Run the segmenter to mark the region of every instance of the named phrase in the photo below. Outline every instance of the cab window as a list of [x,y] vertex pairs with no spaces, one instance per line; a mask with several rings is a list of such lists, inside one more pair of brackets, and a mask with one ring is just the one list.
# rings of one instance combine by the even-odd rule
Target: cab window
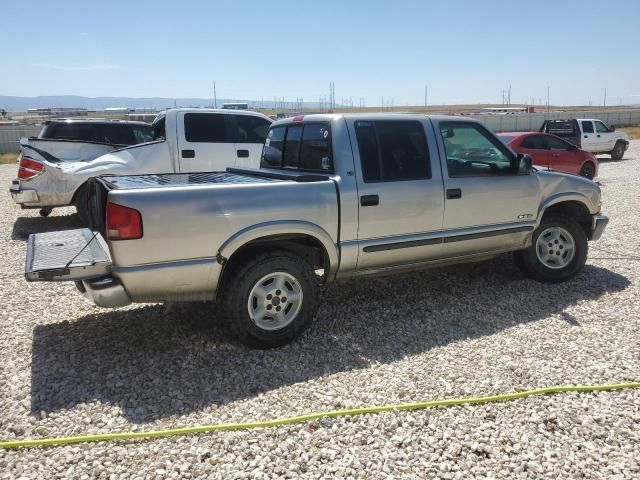
[[448,175],[454,177],[495,176],[517,174],[515,158],[501,142],[478,124],[463,122],[441,122],[440,131],[446,152]]
[[331,137],[329,125],[325,123],[304,123],[273,127],[269,131],[263,150],[261,161],[261,167],[268,168],[282,168],[329,173],[333,173],[333,162],[331,152]]
[[536,149],[538,150],[543,149],[547,149],[547,145],[543,136],[541,135],[535,135],[527,137],[523,140],[521,144],[522,148],[531,149]]
[[605,125],[600,121],[595,121],[594,124],[595,124],[595,128],[597,133],[608,133],[609,131],[608,127]]
[[427,179],[431,178],[430,162],[426,140],[422,123],[415,121],[357,121],[355,127],[364,183]]

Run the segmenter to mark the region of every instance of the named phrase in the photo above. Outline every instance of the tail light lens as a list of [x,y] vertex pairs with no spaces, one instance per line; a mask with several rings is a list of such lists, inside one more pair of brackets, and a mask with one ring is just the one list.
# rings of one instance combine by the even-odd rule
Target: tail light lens
[[114,203],[108,202],[106,210],[106,231],[108,240],[127,240],[138,239],[143,236],[142,221],[140,212],[132,208],[126,207]]
[[30,179],[40,174],[44,171],[44,164],[29,157],[23,155],[20,159],[19,167],[18,172],[18,178],[25,180]]

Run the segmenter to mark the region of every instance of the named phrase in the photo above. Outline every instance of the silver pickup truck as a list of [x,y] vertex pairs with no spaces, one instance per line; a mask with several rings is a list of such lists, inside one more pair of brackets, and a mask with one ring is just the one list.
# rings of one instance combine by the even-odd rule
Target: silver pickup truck
[[80,292],[102,307],[120,307],[130,303],[196,300],[215,301],[218,315],[244,343],[260,347],[279,346],[298,336],[314,317],[318,284],[365,275],[388,273],[491,258],[506,252],[515,252],[515,261],[530,278],[545,282],[562,282],[580,273],[587,256],[588,241],[599,239],[608,221],[601,211],[601,192],[594,182],[580,177],[532,169],[530,157],[515,154],[479,123],[465,118],[395,114],[303,115],[273,123],[263,149],[260,169],[229,168],[226,172],[99,177],[91,181],[91,228],[31,235],[27,245],[26,280],[75,281]]

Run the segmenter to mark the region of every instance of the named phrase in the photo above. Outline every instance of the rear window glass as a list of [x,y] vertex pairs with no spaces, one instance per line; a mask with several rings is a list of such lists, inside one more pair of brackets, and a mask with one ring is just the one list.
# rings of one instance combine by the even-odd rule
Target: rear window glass
[[594,129],[593,124],[591,121],[582,121],[582,129],[584,133],[594,133]]
[[48,126],[43,133],[43,138],[60,139],[87,141],[94,141],[93,134],[93,125],[77,123],[53,123]]
[[574,133],[574,126],[573,122],[569,121],[553,121],[548,123],[547,132],[554,134],[569,134]]
[[364,182],[396,181],[424,179],[431,179],[430,163],[424,130],[421,122],[411,121],[361,121],[356,123],[356,132]]
[[515,138],[515,136],[511,135],[503,135],[501,134],[497,136],[502,142],[506,144]]
[[185,138],[187,142],[214,143],[234,143],[228,138],[227,134],[225,118],[224,114],[202,113],[188,113],[184,115]]
[[275,167],[292,168],[311,171],[333,172],[333,164],[331,154],[331,138],[328,124],[320,123],[301,124],[275,127],[270,129],[263,150],[261,167]]
[[94,130],[95,136],[94,141],[116,145],[132,145],[138,143],[136,140],[134,135],[130,126],[123,124],[96,124]]
[[153,130],[149,124],[149,126],[143,125],[134,125],[130,128],[132,128],[134,135],[136,139],[137,143],[144,143],[152,141],[154,136]]

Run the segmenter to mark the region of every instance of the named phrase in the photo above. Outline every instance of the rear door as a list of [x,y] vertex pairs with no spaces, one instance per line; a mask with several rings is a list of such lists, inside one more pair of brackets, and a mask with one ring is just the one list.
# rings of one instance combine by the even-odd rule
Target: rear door
[[598,138],[596,136],[595,129],[592,120],[580,120],[581,138],[581,145],[582,149],[591,152],[599,152]]
[[443,249],[446,257],[452,257],[503,251],[524,247],[527,237],[534,228],[539,202],[539,184],[535,174],[518,174],[517,159],[507,147],[481,125],[474,122],[442,121],[437,125],[441,140],[443,177],[445,186],[444,239]]
[[359,210],[358,240],[359,248],[357,271],[373,270],[421,262],[438,258],[442,252],[442,219],[444,203],[442,182],[435,139],[428,119],[415,120],[356,120],[349,123],[356,164]]
[[235,137],[233,133],[233,126],[228,119],[229,115],[221,113],[207,112],[179,112],[177,128],[178,132],[178,151],[180,172],[196,172],[223,171],[228,167],[236,167]]
[[264,144],[271,122],[264,118],[256,116],[238,114],[236,115],[227,115],[233,124],[233,128],[235,136],[235,145],[236,163],[238,167],[259,167]]

